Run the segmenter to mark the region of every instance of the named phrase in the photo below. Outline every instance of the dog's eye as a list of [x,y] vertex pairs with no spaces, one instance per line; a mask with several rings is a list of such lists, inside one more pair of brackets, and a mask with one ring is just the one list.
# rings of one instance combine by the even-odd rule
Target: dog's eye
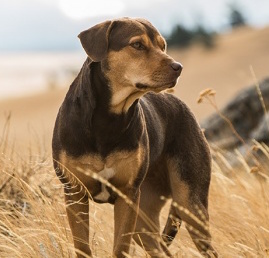
[[131,44],[132,47],[138,50],[145,50],[145,46],[140,42],[135,42]]

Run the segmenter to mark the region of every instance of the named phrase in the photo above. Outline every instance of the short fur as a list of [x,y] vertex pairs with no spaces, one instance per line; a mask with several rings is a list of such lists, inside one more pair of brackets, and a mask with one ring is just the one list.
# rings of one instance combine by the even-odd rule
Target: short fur
[[[89,213],[88,198],[100,203],[107,202],[114,204],[114,215],[115,225],[113,254],[117,257],[124,257],[124,252],[128,253],[132,236],[140,246],[142,240],[145,250],[153,257],[171,256],[168,247],[178,231],[174,222],[183,220],[189,225],[188,229],[199,251],[206,256],[212,254],[217,255],[210,243],[210,234],[208,228],[208,194],[211,170],[211,158],[208,146],[201,130],[189,108],[181,100],[170,94],[160,92],[168,88],[174,87],[183,67],[166,54],[166,43],[162,36],[147,20],[124,18],[117,20],[109,21],[99,24],[81,33],[79,37],[88,57],[77,77],[72,84],[59,111],[55,126],[53,140],[53,154],[55,170],[60,179],[65,185],[65,189],[68,217],[78,257],[83,257],[82,253],[91,255],[89,244]],[[159,214],[168,197],[176,204],[171,206],[170,215],[161,238],[160,233]],[[139,239],[136,233],[144,230],[149,233],[140,233]],[[196,219],[188,213],[186,209],[198,218]],[[122,193],[116,192],[114,186]]]

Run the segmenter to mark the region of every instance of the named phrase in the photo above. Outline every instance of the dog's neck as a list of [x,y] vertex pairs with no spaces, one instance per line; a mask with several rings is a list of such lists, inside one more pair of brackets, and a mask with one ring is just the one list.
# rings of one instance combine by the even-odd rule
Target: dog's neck
[[[140,105],[136,100],[126,113],[116,114],[110,111],[111,92],[107,81],[102,72],[100,63],[85,63],[85,67],[86,71],[82,72],[83,76],[80,85],[80,91],[85,92],[81,97],[81,104],[76,105],[85,122],[82,126],[83,126],[89,136],[95,147],[101,155],[105,156],[109,153],[121,143],[123,144],[122,148],[126,149],[135,147],[138,141],[138,138],[140,138],[144,127],[141,125],[139,130],[136,128],[137,124],[141,123],[141,109]],[[124,145],[128,142],[128,146]],[[85,109],[85,106],[90,109]]]
[[[80,91],[87,93],[81,96],[89,102],[89,106],[91,110],[87,116],[92,116],[91,122],[96,123],[100,123],[97,121],[106,121],[117,120],[127,124],[121,124],[122,127],[127,126],[136,114],[138,111],[138,101],[136,101],[138,98],[132,100],[132,102],[127,109],[123,112],[113,112],[111,104],[113,97],[113,93],[110,86],[108,81],[104,75],[102,70],[101,63],[95,63],[90,61],[92,60],[87,59],[82,69],[83,71],[80,76],[82,78],[80,82]],[[83,111],[87,114],[87,109]]]
[[[127,114],[129,110],[133,105],[137,103],[137,100],[146,93],[137,89],[132,85],[125,85],[124,87],[120,84],[114,85],[112,81],[109,80],[105,74],[109,74],[109,69],[105,61],[98,63],[91,63],[91,74],[92,74],[91,78],[92,86],[96,92],[97,99],[100,103],[97,107],[101,107],[109,112],[114,114],[121,115]],[[107,70],[107,72],[103,71]],[[98,87],[95,86],[98,85]]]
[[133,86],[130,86],[132,87],[120,89],[118,92],[114,92],[112,95],[110,103],[110,111],[116,114],[123,114],[127,113],[130,108],[139,98],[145,94],[145,93],[142,92],[138,90],[133,89]]
[[133,91],[129,89],[116,91],[113,91],[113,87],[110,83],[106,77],[103,72],[102,65],[101,63],[91,63],[91,87],[96,100],[96,111],[102,111],[104,115],[106,114],[112,115],[129,116],[133,112],[134,108],[138,101],[139,97],[145,94],[137,91]]
[[116,114],[110,111],[110,102],[112,94],[105,78],[101,70],[100,64],[87,60],[84,64],[79,74],[70,87],[62,107],[66,111],[61,114],[60,123],[63,123],[63,135],[73,136],[74,131],[77,135],[65,141],[65,149],[71,152],[75,156],[79,156],[87,153],[97,153],[103,157],[107,156],[118,148],[125,150],[132,150],[136,148],[144,131],[141,112],[143,112],[140,103],[136,101],[128,110],[128,112],[120,114]]

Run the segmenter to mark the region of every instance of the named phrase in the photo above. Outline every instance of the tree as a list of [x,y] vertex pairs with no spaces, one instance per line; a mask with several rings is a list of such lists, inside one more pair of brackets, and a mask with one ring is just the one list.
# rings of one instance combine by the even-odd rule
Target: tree
[[203,44],[206,48],[210,48],[214,47],[214,41],[216,34],[211,32],[208,32],[204,27],[200,25],[193,29],[188,29],[181,25],[176,25],[167,39],[168,46],[172,46],[187,47],[193,43],[195,43],[194,42]]
[[215,41],[214,42],[216,34],[212,32],[207,31],[204,27],[199,25],[194,31],[193,34],[193,40],[204,45],[205,47],[209,49],[213,47],[214,47]]
[[246,21],[244,17],[237,7],[233,5],[230,8],[230,24],[232,28],[235,28],[246,25]]
[[170,36],[168,37],[167,42],[169,46],[180,46],[185,47],[189,45],[193,37],[192,32],[189,30],[180,25],[176,25],[173,30]]

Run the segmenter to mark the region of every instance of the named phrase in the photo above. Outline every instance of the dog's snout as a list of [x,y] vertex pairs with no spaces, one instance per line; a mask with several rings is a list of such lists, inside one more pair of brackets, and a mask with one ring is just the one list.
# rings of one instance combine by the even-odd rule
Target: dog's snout
[[170,64],[172,65],[171,66],[174,71],[181,73],[181,72],[183,68],[182,64],[178,62],[174,62]]

